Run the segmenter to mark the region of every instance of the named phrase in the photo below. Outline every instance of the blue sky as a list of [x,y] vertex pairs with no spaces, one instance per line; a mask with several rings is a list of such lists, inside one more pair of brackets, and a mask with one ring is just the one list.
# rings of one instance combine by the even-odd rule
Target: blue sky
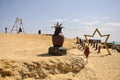
[[[38,30],[41,29],[41,32],[44,34],[52,34],[54,33],[54,29],[50,27],[53,25],[58,21],[58,22],[63,23],[64,28],[65,27],[62,32],[65,36],[66,37],[73,38],[77,36],[84,38],[84,34],[92,34],[97,27],[101,32],[103,34],[109,34],[111,35],[109,41],[114,41],[112,40],[119,41],[120,41],[120,17],[120,0],[0,0],[0,32],[4,32],[4,28],[7,27],[11,30],[16,18],[17,17],[22,19],[23,21],[23,23],[26,33],[33,33],[37,34]],[[100,38],[97,34],[95,37],[96,38]]]

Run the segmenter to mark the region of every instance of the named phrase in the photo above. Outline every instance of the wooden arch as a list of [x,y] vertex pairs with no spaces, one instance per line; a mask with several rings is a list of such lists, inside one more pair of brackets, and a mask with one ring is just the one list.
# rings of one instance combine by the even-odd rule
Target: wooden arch
[[105,48],[106,46],[107,51],[109,54],[110,56],[111,54],[108,48],[107,43],[107,42],[109,38],[110,34],[102,35],[98,29],[96,29],[92,35],[88,35],[86,33],[84,36],[86,40],[88,43],[89,46],[89,41],[87,37],[95,37],[93,36],[97,33],[96,32],[98,33],[100,37],[106,37],[106,39],[104,43]]

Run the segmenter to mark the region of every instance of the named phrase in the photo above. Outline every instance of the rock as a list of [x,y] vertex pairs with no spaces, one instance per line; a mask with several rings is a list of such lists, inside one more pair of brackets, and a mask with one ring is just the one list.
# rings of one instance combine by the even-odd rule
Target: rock
[[49,54],[58,56],[62,55],[66,55],[67,53],[67,49],[63,47],[50,47],[49,50],[48,54],[49,52]]
[[1,77],[12,76],[13,75],[10,69],[7,69],[3,70],[0,72],[1,76]]
[[[6,68],[6,66],[1,66],[0,69],[0,80],[2,80],[2,78],[12,77],[16,80],[33,80],[31,79],[35,80],[33,79],[38,80],[47,80],[48,77],[48,80],[54,76],[56,75],[63,74],[67,74],[71,72],[70,76],[72,74],[76,74],[80,72],[85,66],[84,61],[84,59],[79,56],[69,55],[65,55],[67,56],[60,56],[59,58],[59,56],[54,59],[50,59],[52,58],[45,60],[38,61],[28,62],[22,62],[18,63],[20,64],[19,66],[15,64],[11,63],[10,62],[9,66],[17,66],[13,68],[14,67]],[[66,80],[72,79],[73,78],[66,77]],[[57,80],[55,79],[50,79],[53,80]],[[64,79],[59,78],[62,80]],[[76,80],[78,79],[73,79]],[[72,77],[74,77],[73,75]],[[6,78],[5,80],[7,80]],[[53,76],[50,76],[51,75]]]

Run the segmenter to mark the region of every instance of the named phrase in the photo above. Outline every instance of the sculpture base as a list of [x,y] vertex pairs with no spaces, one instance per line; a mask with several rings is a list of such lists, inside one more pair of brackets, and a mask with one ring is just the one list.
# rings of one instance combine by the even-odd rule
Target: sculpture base
[[49,51],[48,54],[59,56],[68,54],[67,53],[67,49],[63,47],[49,47]]

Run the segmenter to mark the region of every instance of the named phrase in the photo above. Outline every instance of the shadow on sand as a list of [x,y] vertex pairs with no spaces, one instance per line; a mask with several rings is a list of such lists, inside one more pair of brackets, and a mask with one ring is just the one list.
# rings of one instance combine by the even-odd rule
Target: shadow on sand
[[101,57],[109,56],[111,54],[104,54],[106,55],[101,55]]
[[102,57],[109,56],[109,54],[104,54],[106,55],[96,56],[89,56],[92,57]]
[[43,54],[36,55],[39,57],[45,57],[54,56],[47,53],[43,53]]

